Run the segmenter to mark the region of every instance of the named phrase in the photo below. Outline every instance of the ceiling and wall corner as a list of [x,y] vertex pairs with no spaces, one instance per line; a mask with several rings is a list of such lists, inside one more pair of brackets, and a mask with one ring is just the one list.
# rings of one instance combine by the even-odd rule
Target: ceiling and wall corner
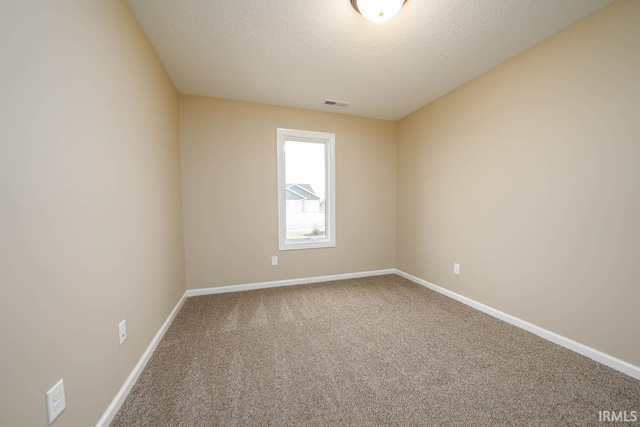
[[[637,320],[640,267],[640,191],[640,143],[640,83],[640,0],[618,0],[612,5],[414,113],[398,122],[396,265],[399,269],[640,367],[640,324]],[[452,275],[452,264],[461,263],[462,275]]]
[[[531,129],[512,138],[522,144],[529,142],[558,105],[526,104],[514,87],[536,97],[549,93],[561,99],[570,115],[576,105],[589,114],[567,118],[566,122],[583,130],[576,134],[559,127],[553,139],[540,140],[563,154],[574,169],[577,161],[561,138],[590,141],[592,150],[574,150],[588,160],[586,182],[605,189],[595,194],[616,203],[590,205],[591,187],[582,185],[582,200],[593,231],[604,230],[603,239],[626,238],[627,248],[616,258],[615,239],[606,258],[585,258],[590,267],[566,278],[576,286],[565,298],[582,298],[571,313],[550,312],[570,318],[561,331],[638,364],[637,287],[637,197],[638,121],[637,48],[606,50],[606,37],[592,39],[602,53],[626,64],[622,69],[602,58],[592,67],[563,67],[563,78],[548,70],[551,86],[531,85],[524,77],[538,78],[530,54],[400,123],[178,95],[123,0],[3,3],[0,18],[3,43],[1,141],[3,219],[0,224],[4,244],[0,278],[4,285],[0,308],[3,350],[0,354],[0,425],[46,426],[43,392],[63,376],[69,404],[55,426],[94,425],[185,288],[181,199],[207,194],[195,179],[200,172],[215,185],[215,171],[200,164],[190,168],[185,191],[181,193],[179,135],[182,126],[189,151],[183,164],[196,164],[200,153],[218,154],[197,134],[232,137],[252,144],[278,126],[333,127],[352,142],[339,153],[338,164],[352,166],[341,175],[341,207],[378,203],[382,206],[365,222],[351,214],[349,226],[365,237],[351,246],[359,268],[370,268],[368,260],[389,266],[396,263],[420,274],[418,262],[433,262],[430,243],[415,248],[428,254],[414,263],[395,249],[395,223],[438,222],[433,216],[403,216],[410,208],[422,213],[428,201],[417,197],[405,204],[396,220],[395,188],[405,188],[404,200],[412,187],[396,186],[396,156],[416,157],[424,152],[395,148],[394,143],[404,144],[417,120],[435,124],[428,132],[444,131],[430,149],[473,168],[479,162],[454,151],[477,138],[497,142],[475,132],[466,140],[472,122],[459,127],[472,107],[486,116],[495,112],[488,104],[524,104],[523,109],[505,108],[498,110],[526,123]],[[397,119],[477,75],[609,3],[609,0],[512,0],[508,1],[410,0],[394,19],[379,27],[366,21],[344,0],[314,2],[227,0],[130,0],[134,10],[179,92],[331,111],[324,99],[351,101],[347,114]],[[275,176],[275,166],[228,144],[219,148],[244,159],[243,171],[257,164],[244,179]],[[563,185],[570,185],[579,175],[561,163],[546,164],[535,140],[520,157],[572,175]],[[507,162],[470,186],[498,180],[500,171],[527,172],[515,162]],[[399,180],[409,181],[411,171],[439,172],[417,158],[413,166],[404,163]],[[481,123],[483,131],[509,134],[495,114]],[[117,342],[116,325],[126,317],[130,336],[122,348]],[[624,23],[638,16],[638,0],[622,0],[636,15],[616,12]],[[581,320],[589,297],[597,311],[589,314],[599,329]],[[579,224],[568,214],[568,231],[584,240]],[[543,53],[581,65],[560,48]],[[596,254],[608,246],[586,243],[580,253]],[[483,284],[467,275],[453,288],[466,293],[465,284]],[[620,28],[617,20],[606,20],[611,27],[593,26],[604,33]],[[546,300],[538,313],[523,311],[523,319],[550,311]],[[348,270],[334,256],[324,255],[338,271]],[[209,112],[220,110],[219,126],[207,120]],[[588,294],[582,289],[599,278],[600,288]],[[559,203],[568,203],[558,188],[549,186]],[[633,21],[625,29],[636,41],[638,28]],[[372,200],[381,187],[370,185],[379,179],[385,199]],[[541,290],[530,286],[527,295],[510,295],[521,300]],[[430,203],[440,214],[453,205]],[[593,45],[584,40],[581,54],[587,57]],[[464,223],[477,239],[484,230]],[[588,96],[603,95],[604,103],[589,103]],[[454,108],[460,121],[441,115]],[[178,115],[191,111],[190,120],[179,123]],[[245,259],[224,268],[246,268]],[[583,81],[597,81],[595,95]],[[273,202],[273,189],[258,196]],[[496,94],[493,81],[509,89]],[[462,272],[472,272],[473,262],[465,262]],[[544,277],[533,285],[554,286]],[[494,305],[505,308],[509,293]],[[513,200],[512,211],[528,207]],[[617,271],[621,262],[636,268]],[[530,108],[537,108],[538,119],[531,119]],[[600,228],[599,213],[610,228]],[[488,194],[478,190],[470,194],[479,198]],[[520,66],[518,75],[503,72]],[[611,73],[610,79],[597,78],[599,73]],[[217,159],[223,169],[234,167]],[[186,222],[195,220],[188,208]],[[558,323],[550,315],[548,328]],[[610,85],[619,98],[612,100]]]
[[[133,10],[179,92],[186,94],[326,111],[391,120],[398,120],[455,88],[609,4],[613,0],[409,0],[394,18],[382,24],[371,23],[358,14],[347,0],[301,2],[296,0],[261,1],[249,0],[129,0]],[[351,103],[346,110],[324,105],[326,98],[343,100]]]
[[[63,378],[67,407],[51,425],[58,427],[95,426],[185,289],[178,114],[178,94],[125,1],[86,0],[0,2],[0,50],[3,62],[0,71],[0,199],[2,204],[0,226],[0,426],[48,427],[44,393]],[[128,339],[121,347],[118,340],[118,323],[126,319]]]

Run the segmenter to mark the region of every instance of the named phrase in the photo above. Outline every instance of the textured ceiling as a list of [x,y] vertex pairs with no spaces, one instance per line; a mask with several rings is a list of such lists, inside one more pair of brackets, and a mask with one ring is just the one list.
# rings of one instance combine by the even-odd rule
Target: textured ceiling
[[[347,0],[129,0],[133,10],[180,93],[337,112],[362,116],[397,120],[522,51],[609,4],[612,0],[409,0],[395,18],[383,24],[371,23],[355,12]],[[325,98],[351,102],[348,108],[324,106]]]

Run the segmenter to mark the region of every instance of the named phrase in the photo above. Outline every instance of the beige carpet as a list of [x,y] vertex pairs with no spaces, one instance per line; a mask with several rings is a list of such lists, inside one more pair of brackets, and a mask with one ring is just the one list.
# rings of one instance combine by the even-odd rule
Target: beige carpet
[[308,285],[188,298],[113,422],[111,426],[228,426],[235,425],[330,426],[417,425],[598,425],[599,410],[640,410],[640,382],[581,356],[401,278],[394,275]]

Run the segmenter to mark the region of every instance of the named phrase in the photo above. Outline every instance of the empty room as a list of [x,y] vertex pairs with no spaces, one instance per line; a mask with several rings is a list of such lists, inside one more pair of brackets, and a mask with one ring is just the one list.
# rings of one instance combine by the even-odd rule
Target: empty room
[[324,426],[485,426],[640,425],[640,0],[28,0],[0,4],[1,97],[0,137],[0,427]]

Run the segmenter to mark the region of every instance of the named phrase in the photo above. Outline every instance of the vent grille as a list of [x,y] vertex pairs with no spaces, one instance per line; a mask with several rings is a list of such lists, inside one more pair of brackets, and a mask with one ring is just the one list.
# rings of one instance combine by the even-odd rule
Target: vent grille
[[326,99],[324,103],[325,105],[343,107],[348,107],[350,103],[349,102],[333,100]]

